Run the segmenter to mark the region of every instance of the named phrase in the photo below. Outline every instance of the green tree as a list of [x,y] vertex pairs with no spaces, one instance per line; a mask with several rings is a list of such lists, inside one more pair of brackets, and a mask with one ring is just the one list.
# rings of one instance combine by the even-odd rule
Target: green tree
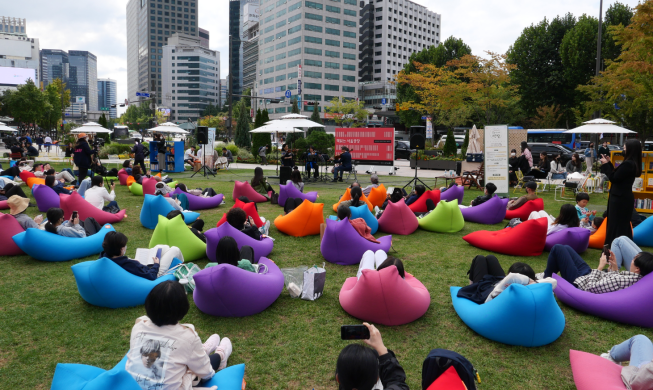
[[325,108],[326,112],[334,115],[334,120],[339,127],[361,127],[366,124],[366,120],[369,114],[367,110],[364,109],[361,102],[334,97],[330,102],[330,106]]
[[[426,48],[419,52],[413,53],[401,72],[408,74],[418,71],[414,63],[427,64],[431,64],[437,67],[444,67],[448,61],[462,58],[464,55],[471,54],[471,48],[461,39],[451,36],[439,45]],[[419,103],[420,99],[413,88],[409,85],[403,84],[397,84],[396,90],[397,96],[396,103],[414,102]],[[402,122],[407,128],[419,124],[421,120],[421,113],[411,110],[397,112]]]
[[[268,152],[272,151],[271,150],[271,137],[269,133],[252,133],[252,153],[256,157],[261,146],[266,145],[268,146]],[[254,129],[264,126],[264,117],[263,113],[261,109],[257,109],[255,120]]]
[[[286,136],[286,143],[291,144],[292,144],[297,140],[301,138],[304,138],[304,133],[288,133]],[[298,103],[296,98],[293,98],[292,101],[291,113],[296,114],[300,114],[300,109],[299,111]]]
[[62,111],[66,108],[70,106],[70,90],[65,89],[65,85],[60,79],[55,79],[51,84],[50,82],[43,93],[46,100],[49,104],[49,108],[43,115],[41,122],[42,127],[49,129],[56,128],[58,130],[60,121],[62,116]]
[[300,110],[298,106],[298,102],[296,97],[292,99],[292,102],[291,113],[296,114],[300,114]]
[[239,147],[251,148],[250,139],[250,133],[249,135],[250,127],[250,120],[249,113],[245,104],[245,100],[243,99],[238,103],[239,109],[239,115],[237,121],[235,133],[235,144]]
[[[579,85],[586,85],[594,75],[596,70],[596,46],[598,31],[598,20],[592,16],[582,15],[574,27],[566,33],[560,47],[560,54],[564,68],[564,72],[566,84],[574,88]],[[575,91],[573,98],[573,107],[577,106],[581,101],[585,100],[580,91]]]
[[7,102],[10,115],[18,122],[22,125],[26,124],[32,126],[41,121],[44,114],[51,110],[44,94],[38,88],[30,78],[24,85],[19,85],[16,91],[10,94]]
[[452,129],[450,128],[447,133],[447,137],[445,143],[443,147],[443,155],[446,156],[455,156],[457,152],[457,148],[455,140]]
[[613,36],[609,31],[609,26],[627,26],[629,25],[634,14],[632,8],[617,1],[611,5],[606,12],[604,23],[603,32],[604,37],[603,39],[602,58],[605,60],[610,60],[614,61],[620,54],[622,50],[621,45],[617,44]]
[[98,124],[99,124],[104,128],[108,128],[107,125],[107,121],[106,117],[104,113],[103,112],[100,118],[99,117]]
[[467,130],[465,134],[465,136],[463,144],[461,148],[461,153],[464,157],[466,154],[466,150],[468,149],[469,141],[469,134],[471,130]]
[[[313,111],[310,117],[310,120],[319,124],[323,124],[322,119],[321,121],[320,115],[318,110],[313,110]],[[320,127],[310,127],[312,128],[308,128],[307,134],[310,138],[311,133],[315,131],[320,131],[324,132],[324,128]]]

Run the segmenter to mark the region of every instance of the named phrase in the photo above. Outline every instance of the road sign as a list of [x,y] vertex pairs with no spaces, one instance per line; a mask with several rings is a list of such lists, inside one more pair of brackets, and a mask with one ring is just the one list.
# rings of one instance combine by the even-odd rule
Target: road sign
[[302,89],[302,81],[298,79],[297,82],[297,95],[301,95]]
[[101,106],[100,111],[110,111],[110,108],[108,107],[102,107]]
[[285,93],[285,97],[289,99],[290,99],[292,95],[291,90],[286,90]]
[[386,98],[382,98],[382,103],[380,104],[385,105],[386,105]]
[[150,94],[145,92],[136,92],[136,96],[139,97],[144,97],[149,98],[150,96]]

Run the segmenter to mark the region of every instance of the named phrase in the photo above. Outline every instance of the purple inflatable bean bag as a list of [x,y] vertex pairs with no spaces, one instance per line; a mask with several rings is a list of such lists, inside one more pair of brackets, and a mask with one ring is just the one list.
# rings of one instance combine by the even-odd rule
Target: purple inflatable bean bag
[[491,225],[502,222],[505,217],[506,211],[506,207],[503,202],[502,199],[495,195],[489,200],[477,206],[461,209],[462,214],[465,221]]
[[402,199],[396,203],[389,202],[379,220],[379,230],[386,233],[404,235],[409,235],[416,231],[418,227],[418,220],[414,213],[406,204]]
[[228,223],[225,223],[216,228],[213,228],[205,232],[205,236],[207,241],[206,253],[211,262],[216,262],[216,251],[218,243],[222,237],[231,236],[237,242],[239,250],[244,245],[252,247],[254,251],[254,259],[256,263],[260,258],[268,256],[272,252],[274,242],[268,237],[257,240],[240,231],[232,226]]
[[464,190],[464,186],[460,186],[456,185],[440,193],[440,200],[451,201],[455,199],[459,200],[458,201],[458,204],[463,204]]
[[51,188],[46,185],[36,184],[32,189],[32,193],[36,201],[39,211],[43,212],[47,212],[51,208],[60,208],[60,198],[58,194]]
[[227,264],[222,264],[202,270],[193,276],[196,286],[193,295],[194,302],[200,311],[210,315],[224,317],[241,317],[253,315],[261,312],[271,305],[280,295],[284,287],[284,276],[276,264],[267,258],[261,258],[258,264],[264,264],[268,269],[267,273],[255,273]]
[[550,251],[553,246],[557,244],[567,245],[573,248],[578,254],[586,251],[589,245],[590,231],[587,229],[577,227],[575,228],[567,228],[547,236],[545,246],[545,251]]
[[343,265],[352,265],[360,263],[363,254],[368,250],[375,252],[381,250],[388,252],[390,248],[392,240],[392,236],[385,236],[378,239],[378,244],[370,241],[359,235],[347,218],[340,221],[336,221],[329,219],[326,220],[326,229],[321,244],[321,253],[326,260],[332,263]]
[[557,298],[562,302],[580,311],[613,321],[648,328],[653,327],[653,300],[648,298],[653,294],[653,273],[647,275],[633,285],[625,289],[613,292],[601,294],[595,294],[580,290],[556,274],[551,275],[557,280],[557,286],[554,292]]
[[292,181],[287,181],[286,185],[280,185],[280,188],[278,202],[279,206],[284,207],[285,203],[288,198],[299,198],[304,200],[308,200],[313,203],[317,202],[316,201],[317,195],[317,191],[309,192],[305,194],[301,192],[293,185]]
[[217,207],[222,203],[224,196],[223,194],[218,194],[212,197],[204,197],[193,195],[189,193],[182,191],[178,186],[171,194],[185,194],[188,200],[190,210],[200,210],[213,208]]

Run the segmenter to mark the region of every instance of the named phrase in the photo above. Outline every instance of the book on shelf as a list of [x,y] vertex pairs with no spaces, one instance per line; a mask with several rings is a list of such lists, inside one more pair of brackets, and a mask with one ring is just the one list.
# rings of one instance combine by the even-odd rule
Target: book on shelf
[[648,198],[637,198],[639,199],[635,199],[635,208],[640,209],[653,209],[653,200]]

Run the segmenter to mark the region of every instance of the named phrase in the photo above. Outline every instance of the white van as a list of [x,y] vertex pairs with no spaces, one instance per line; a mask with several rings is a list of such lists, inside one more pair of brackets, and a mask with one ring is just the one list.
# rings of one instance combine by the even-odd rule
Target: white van
[[[465,139],[465,135],[454,135],[454,141],[456,142],[458,150],[458,153],[460,153],[460,148],[461,148],[463,144]],[[437,145],[438,148],[443,148],[445,144],[447,139],[447,135],[445,133],[440,140]]]

